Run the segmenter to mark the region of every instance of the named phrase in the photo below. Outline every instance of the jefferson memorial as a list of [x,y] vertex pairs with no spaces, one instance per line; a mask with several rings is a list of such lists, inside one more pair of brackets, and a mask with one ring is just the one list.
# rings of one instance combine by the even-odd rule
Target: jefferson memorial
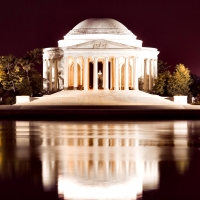
[[75,90],[79,89],[84,90],[138,90],[151,91],[153,86],[154,80],[157,76],[157,59],[159,52],[156,48],[142,47],[142,41],[137,39],[135,35],[122,24],[114,19],[106,18],[91,18],[81,22],[65,35],[63,40],[58,40],[58,47],[46,48],[43,51],[43,67],[44,89],[51,92],[55,92],[59,90]]

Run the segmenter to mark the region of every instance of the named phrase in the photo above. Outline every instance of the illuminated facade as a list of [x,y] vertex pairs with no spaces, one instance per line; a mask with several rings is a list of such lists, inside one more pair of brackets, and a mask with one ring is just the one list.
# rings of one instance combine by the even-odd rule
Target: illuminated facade
[[44,49],[43,60],[43,68],[44,88],[49,91],[56,91],[60,89],[68,90],[73,89],[81,89],[86,90],[91,89],[96,90],[100,89],[109,90],[135,90],[142,89],[146,91],[151,91],[153,86],[153,82],[157,75],[157,57],[159,53],[157,49],[142,47],[142,41],[136,39],[136,36],[122,24],[114,19],[104,18],[94,18],[85,20],[77,25],[66,35],[65,35],[63,40],[58,41],[58,47],[54,48],[48,48]]

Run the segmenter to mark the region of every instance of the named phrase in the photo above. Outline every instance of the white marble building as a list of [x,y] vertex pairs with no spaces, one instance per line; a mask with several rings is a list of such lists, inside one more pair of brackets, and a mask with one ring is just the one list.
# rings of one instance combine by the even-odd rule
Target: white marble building
[[138,90],[151,91],[153,86],[154,80],[157,76],[157,58],[159,51],[155,48],[142,47],[142,41],[137,39],[135,35],[122,24],[114,19],[104,18],[91,18],[81,22],[73,28],[70,32],[65,35],[63,40],[58,41],[58,47],[44,49],[43,60],[43,68],[44,88],[49,91],[56,91],[62,89],[66,90],[77,89],[81,89],[86,90],[91,89],[96,90],[100,89],[109,90]]

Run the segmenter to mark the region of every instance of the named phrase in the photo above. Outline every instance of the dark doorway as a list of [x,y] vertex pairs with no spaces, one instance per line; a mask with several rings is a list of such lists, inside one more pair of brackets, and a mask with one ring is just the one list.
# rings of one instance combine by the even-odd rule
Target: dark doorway
[[108,62],[108,86],[109,90],[111,85],[110,84],[111,71],[110,66],[110,62]]
[[103,63],[102,62],[98,62],[98,89],[103,89]]
[[93,64],[91,61],[89,64],[89,88],[92,89],[93,87]]
[[[90,62],[89,65],[89,88],[92,89],[93,89],[93,62]],[[109,90],[111,86],[110,84],[110,82],[111,78],[110,80],[111,74],[111,66],[109,61],[108,64],[108,86]],[[101,71],[103,76],[103,64],[102,62],[98,62],[98,69],[97,73],[99,73],[99,71]]]
[[102,62],[98,62],[98,74],[100,70],[103,75],[103,63]]

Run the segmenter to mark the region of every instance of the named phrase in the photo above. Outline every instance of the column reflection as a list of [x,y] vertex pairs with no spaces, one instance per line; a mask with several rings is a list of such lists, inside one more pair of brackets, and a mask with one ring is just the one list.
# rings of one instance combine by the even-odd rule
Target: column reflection
[[[166,158],[162,156],[172,156],[177,162],[177,170],[179,170],[182,174],[187,167],[187,163],[182,163],[188,160],[188,143],[191,125],[187,121],[153,122],[81,122],[77,123],[69,122],[33,122],[16,122],[16,146],[25,146],[36,147],[42,163],[42,183],[45,191],[58,186],[58,193],[66,199],[135,199],[142,194],[143,190],[154,190],[158,188],[159,184],[159,161]],[[29,138],[29,142],[20,138],[20,137]]]
[[[42,147],[54,147],[54,152],[48,157],[43,150],[41,154],[43,166],[42,170],[43,182],[44,188],[48,188],[54,185],[55,180],[54,176],[48,176],[48,174],[54,174],[58,173],[58,178],[57,182],[58,186],[58,192],[63,195],[67,199],[119,199],[136,199],[138,195],[141,196],[143,189],[157,189],[159,182],[158,160],[153,160],[146,157],[144,149],[140,140],[144,138],[145,128],[139,124],[132,124],[122,123],[118,124],[112,123],[89,123],[85,124],[81,123],[76,124],[68,123],[64,125],[61,123],[51,123],[51,125],[42,123],[40,134],[36,136],[42,138]],[[53,172],[54,167],[52,158],[60,161],[59,162],[58,172]],[[37,124],[36,126],[40,127],[40,122],[31,122]],[[159,156],[159,150],[157,150],[157,159]],[[52,131],[52,127],[55,132]]]

